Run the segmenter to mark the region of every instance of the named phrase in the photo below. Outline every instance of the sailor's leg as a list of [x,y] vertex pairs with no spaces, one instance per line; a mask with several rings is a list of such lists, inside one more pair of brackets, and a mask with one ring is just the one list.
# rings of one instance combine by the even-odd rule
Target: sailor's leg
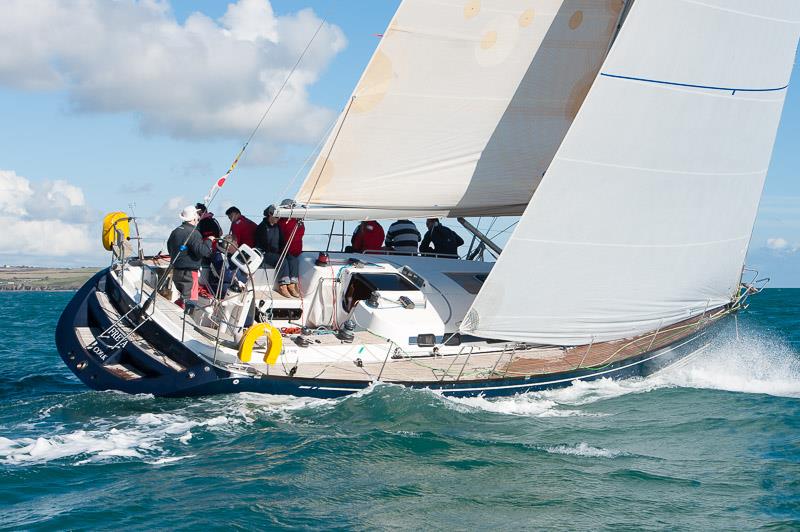
[[299,257],[287,254],[286,258],[287,270],[288,268],[287,274],[289,278],[290,282],[295,284],[298,282],[299,272]]
[[287,272],[289,280],[288,290],[292,297],[298,298],[301,297],[298,286],[299,278],[299,257],[290,255],[286,255]]
[[181,306],[183,306],[184,301],[191,300],[192,290],[194,282],[191,270],[175,269],[173,272],[173,282],[180,293],[182,297],[175,302]]
[[197,301],[199,296],[199,272],[196,270],[191,270],[191,285],[189,299],[192,301]]

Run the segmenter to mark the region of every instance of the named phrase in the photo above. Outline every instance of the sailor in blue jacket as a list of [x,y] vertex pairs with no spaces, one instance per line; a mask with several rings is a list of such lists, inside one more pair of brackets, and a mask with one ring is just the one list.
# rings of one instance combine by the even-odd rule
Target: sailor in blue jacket
[[425,253],[433,253],[439,256],[450,258],[458,258],[458,247],[464,244],[463,240],[459,235],[449,228],[441,224],[437,218],[430,218],[425,221],[428,230],[424,236],[420,248],[420,252]]

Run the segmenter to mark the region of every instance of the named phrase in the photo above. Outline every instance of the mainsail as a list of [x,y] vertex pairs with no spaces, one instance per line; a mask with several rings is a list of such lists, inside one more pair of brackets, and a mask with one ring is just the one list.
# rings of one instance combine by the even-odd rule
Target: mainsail
[[617,339],[653,330],[728,303],[737,290],[793,64],[800,26],[800,3],[796,0],[747,1],[743,0],[637,0],[631,10],[584,103],[511,238],[461,326],[462,331],[486,337],[540,343],[571,345]]
[[296,197],[299,203],[330,208],[312,208],[302,214],[308,218],[364,219],[368,218],[521,214],[573,120],[605,56],[624,4],[623,0],[403,0],[346,107]]

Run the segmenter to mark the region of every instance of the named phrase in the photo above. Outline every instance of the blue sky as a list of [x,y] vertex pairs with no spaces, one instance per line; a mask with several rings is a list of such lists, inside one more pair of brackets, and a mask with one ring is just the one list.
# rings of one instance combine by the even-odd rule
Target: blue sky
[[[35,11],[27,0],[5,0],[0,6],[0,219],[4,226],[0,240],[0,264],[71,265],[100,265],[107,260],[99,245],[99,226],[104,212],[129,209],[133,202],[148,235],[155,241],[173,226],[181,206],[201,199],[215,179],[224,173],[269,101],[272,92],[324,16],[327,22],[286,94],[248,150],[244,161],[221,193],[213,211],[234,203],[257,217],[265,205],[291,195],[305,176],[301,173],[290,189],[285,189],[349,95],[400,0],[303,1],[291,0],[242,0],[235,3],[208,0],[132,1],[43,2]],[[795,173],[800,161],[800,68],[794,71],[747,262],[774,280],[770,286],[800,286],[800,184]],[[237,40],[261,38],[267,45],[255,48],[238,46]]]

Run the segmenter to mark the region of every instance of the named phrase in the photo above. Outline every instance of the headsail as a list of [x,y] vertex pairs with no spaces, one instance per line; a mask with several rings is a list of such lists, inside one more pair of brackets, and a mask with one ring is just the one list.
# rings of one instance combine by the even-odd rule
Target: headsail
[[535,2],[512,0],[404,0],[389,26],[347,106],[296,197],[299,202],[333,208],[307,212],[307,217],[355,219],[406,216],[520,215],[561,142],[603,60],[624,4],[623,0],[547,0]]
[[503,253],[474,302],[461,331],[493,338],[566,345],[617,339],[651,331],[729,302],[738,286],[794,60],[800,26],[800,4],[795,0],[748,1],[740,0],[675,0],[668,2],[638,0],[634,5],[577,117]]

